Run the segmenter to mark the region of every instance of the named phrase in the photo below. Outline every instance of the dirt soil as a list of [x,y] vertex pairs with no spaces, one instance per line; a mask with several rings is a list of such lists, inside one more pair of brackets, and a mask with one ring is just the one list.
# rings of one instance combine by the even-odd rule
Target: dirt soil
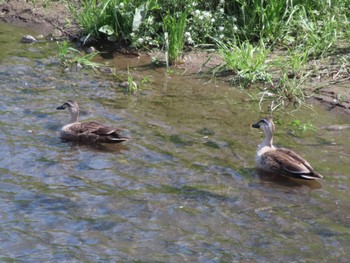
[[[57,1],[33,0],[0,0],[0,20],[27,28],[45,36],[50,35],[73,40],[78,38],[80,29],[74,21],[67,7],[66,1],[59,0]],[[350,49],[348,48],[341,51],[346,59],[342,66],[329,60],[326,65],[322,66],[323,70],[319,71],[320,73],[313,77],[310,86],[309,94],[311,94],[311,100],[321,103],[327,110],[340,112],[350,115],[350,64],[349,57]],[[183,64],[179,66],[191,72],[198,72],[207,70],[220,63],[220,59],[214,54],[210,54],[211,58],[208,62],[208,53],[195,51],[186,55]],[[338,57],[342,57],[341,53]]]
[[13,24],[30,29],[45,36],[51,34],[57,37],[63,37],[74,38],[79,29],[78,27],[74,22],[67,7],[66,1],[58,0],[57,2],[40,0],[5,0],[7,1],[0,0],[0,19],[4,22]]

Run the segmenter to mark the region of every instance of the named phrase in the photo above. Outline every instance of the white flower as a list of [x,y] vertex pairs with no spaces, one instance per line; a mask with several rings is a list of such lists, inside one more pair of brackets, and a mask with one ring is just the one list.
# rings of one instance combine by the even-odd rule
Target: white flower
[[154,17],[153,16],[149,16],[147,19],[148,24],[152,25],[154,20]]
[[158,46],[158,42],[156,40],[152,40],[149,44],[154,46]]
[[222,5],[225,4],[225,0],[220,0],[220,4]]
[[220,34],[219,37],[220,39],[224,38],[224,34]]
[[203,14],[205,18],[211,18],[212,16],[210,12],[206,11],[204,11]]
[[214,23],[215,21],[214,17],[213,19],[212,17],[211,22]]
[[136,41],[139,42],[141,45],[144,41],[144,39],[143,38],[140,38]]
[[221,25],[218,29],[219,31],[223,31],[224,29],[223,25],[222,27]]
[[197,2],[192,2],[192,6],[194,7],[197,6]]
[[198,17],[200,19],[198,20],[203,20],[204,18],[202,15]]
[[191,33],[189,32],[185,32],[184,35],[186,37],[190,37],[191,35]]
[[234,16],[232,16],[232,21],[235,22],[237,21],[237,18]]
[[188,37],[187,40],[188,44],[193,44],[194,42],[191,37]]
[[132,39],[135,35],[135,33],[133,31],[131,34],[130,32],[130,37],[132,37]]
[[235,25],[234,24],[233,29],[234,31],[238,31],[238,27]]
[[120,9],[124,8],[124,3],[122,1],[119,5],[119,8],[122,8]]
[[224,13],[224,9],[222,8],[220,8],[219,11],[220,12],[223,14]]
[[195,14],[198,15],[200,14],[200,11],[199,10],[195,10]]

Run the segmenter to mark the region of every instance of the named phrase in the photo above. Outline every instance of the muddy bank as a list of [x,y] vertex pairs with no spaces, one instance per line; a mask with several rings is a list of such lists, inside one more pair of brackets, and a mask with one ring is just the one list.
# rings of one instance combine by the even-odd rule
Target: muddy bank
[[39,34],[46,35],[51,34],[58,37],[74,38],[79,29],[77,25],[74,22],[64,1],[51,2],[45,3],[45,1],[39,0],[34,1],[35,4],[21,0],[8,0],[0,4],[0,20],[4,22],[31,29]]
[[[34,1],[35,5],[31,2],[26,2],[22,0],[8,0],[0,4],[0,19],[4,22],[13,24],[33,30],[45,36],[51,34],[56,37],[72,40],[79,38],[79,28],[73,19],[64,1],[48,2],[41,0]],[[307,84],[310,88],[308,93],[312,101],[323,104],[326,109],[343,113],[350,114],[350,63],[349,59],[344,61],[342,65],[332,63],[330,58],[328,64],[321,67],[325,69],[319,72],[313,77],[311,82]],[[179,66],[185,71],[191,73],[206,72],[222,62],[216,54],[199,51],[195,51],[187,54],[184,58],[184,63]],[[346,58],[349,54],[350,50],[348,48],[342,51],[342,55]]]

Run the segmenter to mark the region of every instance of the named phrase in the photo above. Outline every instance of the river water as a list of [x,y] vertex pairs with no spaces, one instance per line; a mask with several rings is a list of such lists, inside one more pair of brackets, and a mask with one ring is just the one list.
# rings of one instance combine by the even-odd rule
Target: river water
[[[350,129],[324,129],[325,125],[349,125],[349,116],[332,113],[314,105],[288,114],[283,111],[276,112],[276,144],[292,148],[306,158],[325,178],[318,183],[303,183],[286,180],[272,180],[257,174],[254,167],[255,147],[264,139],[260,131],[250,128],[250,124],[264,115],[248,93],[218,80],[209,80],[194,74],[182,74],[176,71],[167,77],[164,68],[153,69],[146,66],[150,58],[118,57],[110,62],[124,77],[129,65],[131,75],[137,80],[148,79],[136,94],[126,95],[111,75],[87,70],[65,72],[58,63],[56,43],[19,44],[18,40],[28,31],[0,23],[0,39],[2,48],[0,58],[0,91],[0,262],[7,262],[350,262]],[[127,129],[132,138],[129,142],[117,145],[80,145],[62,142],[58,137],[60,128],[68,121],[68,113],[55,109],[68,99],[77,99],[81,109],[81,119],[93,119]],[[304,133],[290,123],[300,120],[302,124],[312,124],[317,130],[308,129]]]

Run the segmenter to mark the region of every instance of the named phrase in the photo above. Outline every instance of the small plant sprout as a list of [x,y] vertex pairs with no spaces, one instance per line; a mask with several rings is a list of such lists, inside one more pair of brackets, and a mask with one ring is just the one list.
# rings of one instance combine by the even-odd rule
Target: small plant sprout
[[128,81],[127,92],[131,94],[135,93],[138,89],[138,87],[135,81],[134,81],[129,69],[129,66],[128,69]]
[[307,123],[303,123],[299,120],[295,120],[291,122],[290,126],[292,127],[293,133],[293,134],[297,132],[296,131],[294,128],[296,128],[298,132],[305,133],[308,131],[315,132],[317,131],[317,129],[310,121]]
[[103,64],[94,62],[91,60],[99,53],[97,52],[93,52],[89,54],[84,55],[78,50],[74,48],[70,47],[67,41],[62,41],[64,42],[57,42],[58,50],[58,56],[60,60],[61,65],[65,67],[70,67],[74,65],[86,66],[90,67],[94,69],[105,66]]

